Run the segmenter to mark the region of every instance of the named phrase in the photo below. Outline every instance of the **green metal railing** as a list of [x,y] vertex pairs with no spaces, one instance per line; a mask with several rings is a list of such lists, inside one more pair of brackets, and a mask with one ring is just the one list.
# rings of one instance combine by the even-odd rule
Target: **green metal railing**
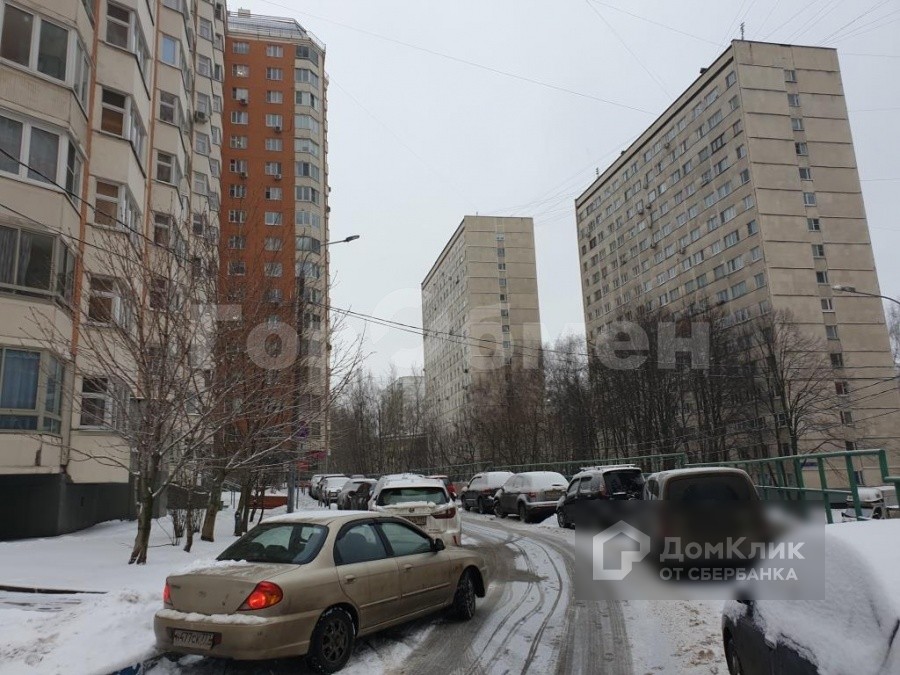
[[[893,484],[896,495],[900,496],[900,476],[890,475],[886,452],[882,449],[861,450],[815,453],[749,460],[687,464],[688,467],[712,466],[733,467],[745,470],[753,479],[763,498],[769,499],[773,498],[804,501],[811,496],[821,499],[824,505],[826,519],[829,524],[833,522],[830,496],[835,495],[852,498],[855,516],[860,520],[863,516],[856,470],[854,459],[871,459],[869,469],[877,462],[882,485]],[[848,489],[828,487],[828,472],[845,470]],[[821,487],[809,487],[806,483],[805,470],[810,462],[814,462]],[[825,466],[828,461],[838,461],[843,465],[838,469]]]

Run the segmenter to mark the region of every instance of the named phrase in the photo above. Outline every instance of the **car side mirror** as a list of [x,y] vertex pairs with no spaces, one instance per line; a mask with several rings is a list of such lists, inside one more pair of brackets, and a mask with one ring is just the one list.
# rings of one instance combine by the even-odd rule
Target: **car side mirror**
[[438,538],[432,540],[431,550],[436,553],[445,550],[446,547],[443,540]]

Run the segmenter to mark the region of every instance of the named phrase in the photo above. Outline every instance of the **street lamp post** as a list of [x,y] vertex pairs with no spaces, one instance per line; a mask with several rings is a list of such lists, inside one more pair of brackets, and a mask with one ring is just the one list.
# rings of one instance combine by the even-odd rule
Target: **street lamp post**
[[878,298],[900,305],[900,300],[898,300],[889,296],[861,291],[857,290],[854,286],[844,285],[835,285],[831,289],[836,292],[841,292],[853,295]]
[[[287,511],[293,513],[296,496],[297,468],[297,458],[292,462],[289,470],[288,497]],[[298,323],[297,330],[302,345],[303,313],[305,286],[305,278],[301,276],[298,282],[297,300],[298,304],[297,319]],[[342,239],[324,243],[322,247],[326,247],[337,244],[349,243],[359,239],[360,235],[348,235]],[[328,464],[328,446],[326,441],[325,456],[325,471],[327,474]],[[329,374],[328,367],[326,363],[326,387]],[[297,391],[300,392],[301,388],[298,381]],[[297,442],[299,438],[292,438],[292,442]],[[326,286],[326,305],[328,304]],[[325,432],[328,433],[326,421]],[[326,401],[326,407],[331,402]]]

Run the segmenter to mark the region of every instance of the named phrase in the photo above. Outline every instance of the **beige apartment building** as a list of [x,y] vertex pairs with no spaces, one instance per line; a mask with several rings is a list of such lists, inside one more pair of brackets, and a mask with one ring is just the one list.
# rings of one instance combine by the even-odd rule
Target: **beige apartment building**
[[820,340],[830,357],[836,390],[842,402],[840,439],[822,450],[888,448],[893,474],[900,465],[900,403],[881,300],[834,292],[833,285],[855,286],[860,291],[880,293],[836,50],[735,40],[576,200],[580,268],[588,342],[596,344],[614,321],[635,317],[639,309],[666,309],[682,316],[717,305],[726,314],[725,323],[737,325],[776,310],[788,310],[802,329]]
[[[131,314],[122,299],[123,280],[111,276],[109,243],[112,231],[143,246],[177,249],[192,237],[216,236],[220,199],[225,17],[224,4],[207,1],[79,0],[0,0],[0,265],[0,512],[0,538],[58,534],[132,513],[134,500],[128,472],[130,449],[121,434],[137,393],[99,368],[104,359],[90,349],[92,333],[129,321]],[[210,298],[185,298],[191,304]]]
[[444,431],[452,434],[467,404],[474,404],[473,391],[479,377],[495,376],[506,366],[525,369],[538,367],[540,363],[541,333],[534,240],[534,226],[532,218],[480,216],[466,216],[446,245],[422,283],[425,394],[428,408]]
[[327,90],[324,44],[293,19],[260,15],[242,9],[227,15],[224,135],[225,139],[220,251],[220,302],[241,305],[248,324],[282,325],[299,336],[299,355],[293,367],[270,371],[273,399],[296,423],[296,456],[301,472],[313,472],[324,465],[328,435],[329,369],[328,350],[329,212]]

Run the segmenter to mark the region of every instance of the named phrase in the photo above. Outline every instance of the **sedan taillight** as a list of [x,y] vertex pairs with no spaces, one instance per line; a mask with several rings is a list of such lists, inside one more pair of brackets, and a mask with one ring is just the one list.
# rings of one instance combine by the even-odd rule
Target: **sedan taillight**
[[281,588],[273,583],[264,581],[259,583],[245,600],[243,604],[239,607],[239,610],[258,610],[267,608],[278,604],[283,598],[283,592]]
[[168,582],[166,582],[164,587],[163,594],[163,601],[165,606],[172,606],[171,593],[170,586]]
[[455,517],[456,513],[456,509],[457,508],[453,507],[445,511],[438,513],[433,513],[432,517],[436,519],[449,519]]

